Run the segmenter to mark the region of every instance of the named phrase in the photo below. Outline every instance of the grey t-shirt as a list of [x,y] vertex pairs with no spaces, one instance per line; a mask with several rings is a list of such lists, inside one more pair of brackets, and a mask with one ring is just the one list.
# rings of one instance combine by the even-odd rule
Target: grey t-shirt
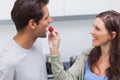
[[46,70],[45,61],[42,51],[41,43],[40,43],[38,39],[30,49],[26,49],[22,48],[12,39],[8,44],[4,46],[4,47],[0,53],[0,80],[47,80],[47,75]]

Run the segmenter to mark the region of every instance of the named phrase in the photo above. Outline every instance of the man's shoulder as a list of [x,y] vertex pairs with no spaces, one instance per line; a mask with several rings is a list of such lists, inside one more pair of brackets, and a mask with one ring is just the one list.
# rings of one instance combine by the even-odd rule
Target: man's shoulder
[[3,50],[7,49],[8,47],[8,49],[12,47],[13,45],[11,47],[12,42],[13,44],[13,39],[10,39],[10,40],[3,44],[3,45],[0,50],[2,51]]
[[11,51],[13,47],[14,49],[14,45],[12,45],[12,41],[11,40],[9,41],[3,45],[1,49],[0,50],[0,55],[8,55]]
[[11,58],[11,56],[9,52],[5,50],[1,50],[3,51],[0,51],[0,63],[1,67],[5,67],[3,68],[11,66],[14,64],[13,58]]
[[15,46],[14,45],[12,40],[9,41],[4,45],[0,51],[0,60],[1,62],[0,63],[9,64],[14,64],[16,61],[17,56],[19,59],[19,55],[16,54],[17,50]]

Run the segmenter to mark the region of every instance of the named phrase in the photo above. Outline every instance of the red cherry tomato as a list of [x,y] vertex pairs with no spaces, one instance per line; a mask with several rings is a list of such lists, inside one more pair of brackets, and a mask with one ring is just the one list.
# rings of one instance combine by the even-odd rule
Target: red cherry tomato
[[54,30],[52,26],[51,25],[48,29],[50,33],[51,32]]

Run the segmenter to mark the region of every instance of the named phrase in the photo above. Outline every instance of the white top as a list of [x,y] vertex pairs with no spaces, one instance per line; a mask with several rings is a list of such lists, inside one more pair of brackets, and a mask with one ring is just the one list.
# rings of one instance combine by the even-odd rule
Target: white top
[[40,40],[36,40],[36,41],[30,49],[24,49],[22,48],[12,39],[4,48],[0,53],[0,80],[47,80],[47,74],[46,69],[45,60],[43,56],[42,50],[41,43],[37,42]]

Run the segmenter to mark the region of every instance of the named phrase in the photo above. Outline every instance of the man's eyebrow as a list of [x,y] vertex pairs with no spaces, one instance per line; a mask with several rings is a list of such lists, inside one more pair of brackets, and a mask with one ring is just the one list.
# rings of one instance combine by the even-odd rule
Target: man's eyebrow
[[45,18],[46,20],[49,16],[49,13]]

